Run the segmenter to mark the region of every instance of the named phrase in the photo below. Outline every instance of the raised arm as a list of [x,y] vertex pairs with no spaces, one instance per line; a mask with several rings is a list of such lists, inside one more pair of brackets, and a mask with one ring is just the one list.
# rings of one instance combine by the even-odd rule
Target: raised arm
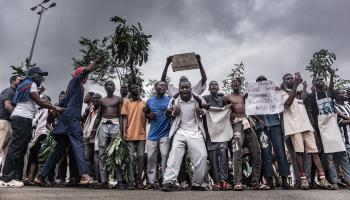
[[289,97],[287,99],[284,104],[285,107],[287,107],[291,106],[293,102],[296,95],[297,89],[297,88],[299,85],[303,80],[300,78],[301,79],[296,79],[295,78],[293,87],[292,92],[288,93]]
[[93,71],[97,63],[98,65],[101,61],[101,57],[99,56],[97,56],[94,60],[90,62],[90,64],[86,67],[85,71],[87,72],[85,73],[89,73]]
[[161,81],[166,81],[166,79],[168,68],[170,64],[172,61],[172,56],[168,56],[167,59],[166,64],[163,71],[161,78]]
[[304,102],[307,98],[308,96],[308,93],[306,89],[307,89],[307,83],[305,80],[303,83],[303,89],[301,95],[301,96]]
[[201,75],[202,78],[201,79],[202,86],[203,85],[206,83],[207,79],[206,73],[202,65],[201,60],[201,59],[200,55],[196,54],[196,57],[198,62]]
[[335,71],[333,69],[329,68],[328,70],[330,74],[330,83],[328,88],[330,93],[333,94],[334,92],[334,85],[335,87],[334,79]]

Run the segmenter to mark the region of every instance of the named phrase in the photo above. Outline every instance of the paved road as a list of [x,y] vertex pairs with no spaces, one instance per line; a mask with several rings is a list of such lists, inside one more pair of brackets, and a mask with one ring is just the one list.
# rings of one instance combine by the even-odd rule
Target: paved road
[[180,200],[189,199],[208,200],[219,199],[232,200],[230,199],[239,200],[251,200],[255,199],[260,200],[270,199],[291,200],[302,200],[306,199],[311,200],[350,200],[350,190],[328,191],[323,190],[297,191],[285,191],[281,190],[267,191],[249,191],[249,190],[241,192],[225,191],[222,192],[212,191],[199,192],[195,191],[179,191],[167,193],[160,191],[154,191],[138,190],[132,191],[122,190],[101,190],[82,188],[50,188],[28,187],[22,188],[10,188],[8,189],[0,188],[0,200],[5,200],[9,199],[14,200],[29,200],[33,199],[38,200],[50,199],[75,200],[82,199],[86,200],[99,199],[107,200],[111,199],[116,200],[132,199],[139,200],[157,200],[172,199]]

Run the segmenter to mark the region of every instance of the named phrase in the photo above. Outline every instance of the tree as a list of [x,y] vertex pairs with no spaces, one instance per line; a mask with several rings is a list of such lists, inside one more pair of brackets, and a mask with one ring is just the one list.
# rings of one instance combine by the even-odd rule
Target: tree
[[23,61],[20,66],[13,66],[15,65],[10,66],[13,70],[12,74],[22,76],[24,77],[27,76],[28,69],[31,67],[36,66],[36,63],[30,64],[29,65],[29,60],[28,56],[25,60],[26,65],[25,63],[24,65]]
[[324,79],[329,85],[330,71],[334,71],[335,72],[334,76],[335,86],[337,89],[346,87],[350,82],[350,80],[347,80],[342,78],[338,75],[336,73],[339,69],[333,65],[335,62],[336,58],[336,54],[327,50],[323,49],[319,51],[314,53],[312,59],[311,59],[309,64],[308,64],[305,69],[313,74],[310,76],[318,75],[324,78]]
[[234,65],[231,70],[232,71],[228,74],[227,79],[223,80],[223,90],[225,94],[231,94],[232,92],[231,86],[231,82],[233,78],[238,78],[240,79],[242,84],[241,85],[241,92],[244,92],[245,90],[246,81],[244,75],[244,71],[245,67],[242,61],[240,64],[234,64]]
[[90,79],[102,85],[107,79],[113,79],[118,77],[121,84],[128,84],[135,83],[142,86],[143,79],[141,78],[142,74],[140,68],[142,64],[147,62],[148,58],[149,44],[150,44],[149,39],[153,36],[148,35],[143,32],[141,24],[139,22],[137,26],[126,24],[126,20],[116,16],[110,19],[116,26],[114,32],[111,36],[105,37],[101,40],[98,39],[92,40],[82,37],[79,42],[84,47],[80,50],[83,54],[81,59],[73,58],[74,66],[85,66],[89,63],[91,59],[97,55],[100,55],[104,60],[91,75]]

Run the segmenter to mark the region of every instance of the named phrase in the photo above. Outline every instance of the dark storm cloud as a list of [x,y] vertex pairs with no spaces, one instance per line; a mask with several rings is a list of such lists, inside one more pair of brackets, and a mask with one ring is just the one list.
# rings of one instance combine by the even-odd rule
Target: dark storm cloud
[[[141,21],[146,33],[152,34],[151,43],[150,59],[144,68],[145,79],[154,78],[154,71],[161,71],[166,57],[170,54],[186,51],[195,51],[201,54],[210,79],[222,80],[228,71],[228,67],[243,60],[247,65],[247,77],[252,79],[261,74],[259,69],[263,68],[274,80],[280,80],[280,76],[287,71],[301,71],[310,59],[313,53],[321,48],[326,48],[335,52],[338,56],[337,64],[342,72],[349,73],[345,68],[350,62],[347,56],[350,49],[348,38],[350,34],[350,27],[348,21],[350,14],[347,10],[350,6],[350,1],[342,0],[337,1],[317,0],[304,1],[288,0],[283,1],[273,0],[268,1],[240,0],[221,0],[217,1],[205,0],[94,0],[56,0],[57,6],[44,15],[39,32],[33,59],[38,65],[46,68],[50,72],[46,84],[49,95],[56,96],[60,90],[65,89],[72,67],[72,57],[80,56],[78,40],[81,36],[92,38],[99,38],[110,35],[113,31],[113,23],[108,21],[110,17],[117,15],[126,18],[128,22],[134,24]],[[18,65],[28,56],[38,16],[28,9],[40,1],[34,0],[30,1],[26,0],[7,1],[0,0],[0,64],[1,68],[0,81],[2,88],[6,87],[11,70],[7,67],[14,64]],[[196,79],[200,79],[198,71],[190,71],[186,73]]]

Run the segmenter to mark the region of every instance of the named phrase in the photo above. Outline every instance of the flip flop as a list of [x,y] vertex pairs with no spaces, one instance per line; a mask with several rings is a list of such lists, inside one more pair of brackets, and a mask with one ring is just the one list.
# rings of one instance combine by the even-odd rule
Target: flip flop
[[266,185],[262,184],[256,184],[252,186],[252,189],[255,190],[270,190],[270,187]]

